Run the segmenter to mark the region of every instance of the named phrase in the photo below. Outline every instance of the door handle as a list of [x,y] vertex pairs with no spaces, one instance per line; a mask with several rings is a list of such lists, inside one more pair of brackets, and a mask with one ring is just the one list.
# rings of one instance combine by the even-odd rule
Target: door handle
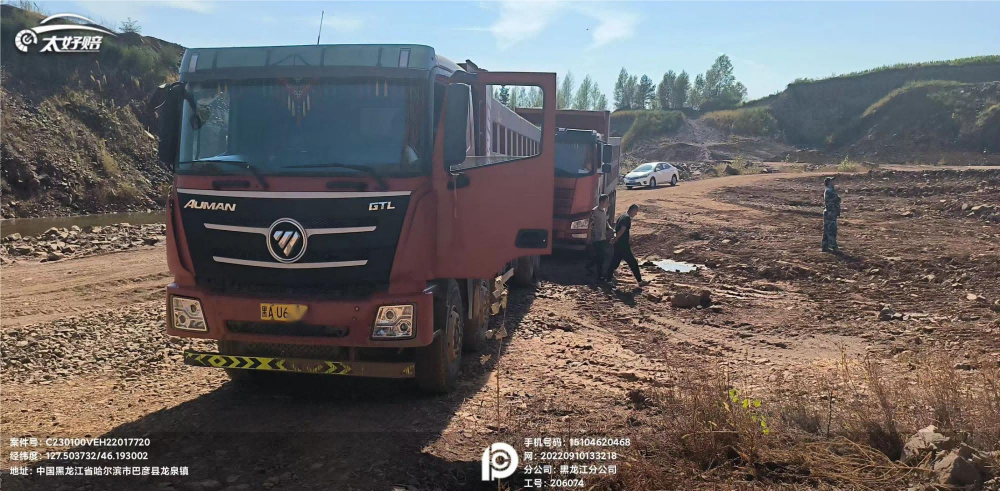
[[465,174],[456,174],[452,180],[448,184],[448,189],[452,190],[466,187],[470,185],[470,178]]

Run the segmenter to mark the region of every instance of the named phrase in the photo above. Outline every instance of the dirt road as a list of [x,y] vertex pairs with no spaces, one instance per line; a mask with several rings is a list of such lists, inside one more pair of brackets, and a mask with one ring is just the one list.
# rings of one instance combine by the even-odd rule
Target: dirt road
[[[490,442],[560,435],[627,436],[659,418],[657,411],[636,403],[636,394],[671,386],[684,379],[710,376],[705,367],[727,369],[747,390],[766,395],[805,385],[815,395],[824,394],[839,360],[872,354],[886,361],[886,370],[908,378],[906,364],[925,352],[943,353],[972,370],[1000,359],[1000,316],[989,308],[1000,296],[1000,204],[996,200],[1000,171],[989,171],[887,172],[839,178],[845,208],[840,232],[844,256],[820,253],[821,186],[815,176],[789,174],[738,176],[684,183],[677,187],[619,192],[618,210],[633,202],[642,206],[633,231],[636,254],[648,260],[672,258],[708,266],[698,274],[667,273],[647,263],[642,272],[653,284],[640,292],[622,268],[616,290],[589,283],[573,256],[547,258],[538,290],[514,292],[504,321],[511,335],[503,344],[501,357],[465,358],[463,383],[448,397],[426,397],[404,382],[294,377],[252,392],[233,386],[221,371],[186,367],[178,358],[186,343],[164,337],[162,290],[168,280],[162,247],[45,264],[19,264],[3,268],[3,436],[118,436],[150,438],[149,460],[131,465],[189,466],[190,476],[7,478],[10,489],[487,489],[479,480],[479,457]],[[704,290],[713,297],[710,308],[674,308],[670,300],[680,292]],[[883,304],[891,304],[899,319],[881,322],[876,317]],[[994,213],[969,210],[985,203]],[[15,464],[4,451],[3,469]]]

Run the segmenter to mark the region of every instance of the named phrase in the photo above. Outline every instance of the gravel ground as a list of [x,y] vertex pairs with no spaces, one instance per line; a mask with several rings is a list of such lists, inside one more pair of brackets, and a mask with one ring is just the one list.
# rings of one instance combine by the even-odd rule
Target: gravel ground
[[214,350],[215,342],[195,342],[179,338],[170,338],[164,333],[165,311],[162,303],[158,302],[89,313],[84,316],[72,316],[45,323],[30,325],[20,329],[6,329],[0,332],[0,344],[3,348],[2,366],[4,373],[4,382],[16,381],[47,385],[57,378],[99,373],[118,376],[128,379],[153,371],[175,367],[183,363],[182,352],[185,347],[192,346],[198,349]]
[[36,236],[23,237],[19,234],[12,234],[3,238],[0,247],[0,263],[5,264],[20,261],[56,261],[69,258],[82,257],[155,245],[165,240],[166,226],[162,224],[129,225],[128,222],[114,225],[103,226],[60,228],[51,228],[45,232]]

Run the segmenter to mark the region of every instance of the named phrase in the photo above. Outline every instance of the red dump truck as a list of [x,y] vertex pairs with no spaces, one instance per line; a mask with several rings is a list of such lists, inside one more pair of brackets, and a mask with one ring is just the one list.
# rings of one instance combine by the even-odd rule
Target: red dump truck
[[[590,211],[595,207],[601,194],[608,194],[611,201],[609,216],[615,217],[616,190],[620,166],[620,139],[609,139],[610,111],[557,110],[556,115],[556,132],[553,245],[557,248],[570,249],[584,249],[588,237]],[[519,108],[515,111],[527,120],[539,125],[545,115],[543,109]]]
[[[269,371],[416,379],[421,389],[446,392],[455,382],[463,352],[480,348],[487,338],[488,318],[503,306],[508,279],[532,282],[538,256],[550,253],[555,159],[555,73],[484,72],[470,62],[457,64],[420,45],[317,45],[305,46],[188,49],[182,58],[179,82],[162,86],[151,100],[160,121],[160,159],[176,173],[168,201],[167,258],[173,281],[167,288],[168,335],[218,340],[218,353],[185,351],[186,364],[225,369],[235,381]],[[541,87],[545,106],[533,125],[493,99],[493,85]]]

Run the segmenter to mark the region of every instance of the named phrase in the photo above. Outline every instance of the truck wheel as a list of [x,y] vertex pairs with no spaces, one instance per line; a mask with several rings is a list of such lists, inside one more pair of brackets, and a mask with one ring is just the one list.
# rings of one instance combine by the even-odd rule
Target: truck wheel
[[[225,368],[224,370],[227,375],[234,383],[241,384],[246,384],[259,383],[263,374],[256,370],[241,369]],[[234,341],[228,341],[218,340],[219,353],[225,355],[245,355],[242,343]]]
[[459,371],[463,344],[464,312],[460,290],[456,281],[449,279],[445,299],[434,299],[434,327],[439,331],[432,344],[417,349],[415,358],[416,380],[420,389],[428,392],[440,394],[449,392],[453,387]]
[[525,256],[517,259],[515,265],[515,270],[512,279],[512,284],[516,286],[525,287],[533,286],[536,274],[538,256]]
[[472,304],[473,311],[471,318],[465,326],[463,338],[463,349],[467,352],[476,352],[482,349],[486,343],[486,332],[488,328],[490,314],[489,313],[489,305],[490,295],[487,282],[483,280],[469,280],[474,282],[472,290],[473,297]]

